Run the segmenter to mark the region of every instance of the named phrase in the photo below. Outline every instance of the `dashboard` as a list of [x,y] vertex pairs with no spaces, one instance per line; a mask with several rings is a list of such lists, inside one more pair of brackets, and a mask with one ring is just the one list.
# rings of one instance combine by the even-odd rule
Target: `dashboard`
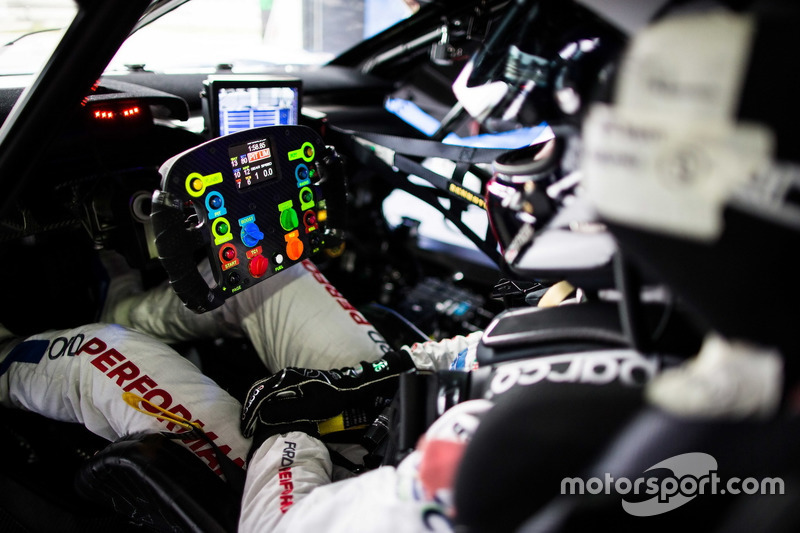
[[[0,322],[23,333],[47,327],[67,327],[95,320],[104,289],[96,252],[107,248],[123,254],[129,265],[141,272],[147,285],[163,282],[166,277],[159,260],[149,219],[153,192],[161,186],[160,166],[170,158],[205,143],[211,138],[201,96],[208,74],[164,74],[136,71],[125,74],[102,76],[48,145],[45,156],[38,159],[16,198],[16,207],[0,218],[0,246],[6,259],[0,267],[3,278],[20,282],[9,284],[8,299],[17,303],[1,310]],[[419,136],[419,132],[383,107],[388,96],[405,90],[396,82],[347,67],[332,65],[302,73],[302,112],[298,122],[310,128],[328,142],[329,129],[375,131],[403,136]],[[348,176],[352,186],[349,210],[350,235],[359,234],[359,242],[351,245],[362,256],[377,257],[386,236],[377,231],[383,224],[378,201],[392,189],[387,183],[374,180],[350,158]],[[5,119],[22,90],[9,79],[0,90],[0,119]],[[359,285],[350,298],[357,300],[373,299],[380,295],[363,290],[365,285],[348,277],[340,285]],[[380,287],[383,266],[373,265],[367,287]],[[369,209],[352,211],[356,205]],[[375,250],[368,249],[374,239]]]
[[[417,323],[437,323],[431,334],[447,336],[481,329],[502,306],[490,296],[500,275],[498,266],[462,235],[465,225],[447,220],[469,215],[483,224],[482,233],[490,234],[484,211],[474,205],[480,199],[463,185],[445,191],[409,182],[410,172],[399,170],[352,142],[348,132],[365,132],[406,139],[432,140],[393,109],[387,109],[387,102],[411,102],[444,131],[464,137],[474,134],[476,125],[458,105],[452,85],[507,4],[500,2],[430,4],[407,22],[351,49],[322,67],[300,68],[290,73],[303,84],[299,124],[309,128],[342,157],[343,175],[339,207],[327,210],[346,241],[339,250],[326,249],[314,257],[329,279],[355,305],[376,302],[397,309]],[[60,107],[52,103],[66,97],[58,84],[50,84],[19,144],[26,147],[25,172],[16,177],[0,174],[0,185],[6,189],[0,220],[0,274],[7,282],[6,296],[15,305],[0,309],[0,322],[21,335],[47,328],[64,328],[97,321],[107,285],[98,253],[109,250],[120,253],[141,275],[146,288],[167,281],[150,222],[153,194],[162,184],[161,166],[171,158],[206,143],[215,136],[202,95],[210,78],[234,74],[225,64],[212,71],[155,72],[133,64],[127,70],[102,74],[77,105]],[[31,80],[4,76],[0,81],[0,120],[6,121]],[[79,86],[76,71],[86,68],[66,56],[60,78]],[[100,64],[84,47],[89,45],[77,39],[72,45]],[[287,76],[283,69],[265,74]],[[235,250],[247,259],[248,250]],[[427,230],[430,217],[438,220]]]

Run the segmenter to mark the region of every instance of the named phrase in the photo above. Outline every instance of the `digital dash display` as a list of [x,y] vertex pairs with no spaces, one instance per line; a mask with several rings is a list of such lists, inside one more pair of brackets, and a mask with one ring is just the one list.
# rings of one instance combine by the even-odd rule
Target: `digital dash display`
[[278,175],[272,155],[272,148],[267,139],[261,139],[243,144],[229,147],[229,154],[233,175],[238,190],[276,178]]
[[282,86],[268,87],[222,87],[218,90],[217,99],[219,109],[218,124],[219,134],[223,135],[262,126],[297,124],[299,109],[299,87]]

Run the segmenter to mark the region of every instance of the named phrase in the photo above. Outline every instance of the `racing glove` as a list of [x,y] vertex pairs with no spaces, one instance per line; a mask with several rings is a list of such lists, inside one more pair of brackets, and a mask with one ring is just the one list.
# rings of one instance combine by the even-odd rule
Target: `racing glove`
[[243,404],[241,419],[241,430],[244,437],[254,437],[254,448],[270,436],[294,430],[305,432],[316,437],[320,437],[319,424],[341,415],[357,411],[371,413],[376,417],[387,403],[393,398],[398,386],[399,374],[416,368],[407,352],[387,352],[382,359],[374,362],[362,362],[357,366],[331,370],[306,369],[289,367],[256,382],[250,387]]

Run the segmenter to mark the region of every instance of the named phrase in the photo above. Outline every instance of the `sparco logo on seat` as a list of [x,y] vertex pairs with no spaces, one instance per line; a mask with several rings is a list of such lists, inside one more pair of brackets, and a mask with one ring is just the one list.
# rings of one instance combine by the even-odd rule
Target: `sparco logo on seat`
[[626,386],[641,386],[654,377],[659,368],[656,360],[643,357],[635,353],[623,351],[609,351],[607,352],[580,353],[536,358],[517,363],[512,363],[500,366],[493,376],[490,389],[492,394],[502,394],[515,385],[530,385],[545,381],[557,383],[580,383],[604,385],[617,380]]

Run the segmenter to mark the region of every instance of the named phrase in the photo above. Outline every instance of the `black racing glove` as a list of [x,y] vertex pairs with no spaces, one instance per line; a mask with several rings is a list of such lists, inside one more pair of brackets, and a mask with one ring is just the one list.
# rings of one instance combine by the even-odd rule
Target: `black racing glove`
[[242,405],[241,430],[244,437],[254,437],[254,446],[258,445],[271,435],[297,430],[319,437],[319,423],[355,410],[378,415],[383,408],[394,396],[397,390],[400,373],[414,369],[413,363],[407,351],[387,352],[382,359],[371,363],[361,362],[358,366],[331,370],[306,369],[290,367],[258,381],[251,386]]

